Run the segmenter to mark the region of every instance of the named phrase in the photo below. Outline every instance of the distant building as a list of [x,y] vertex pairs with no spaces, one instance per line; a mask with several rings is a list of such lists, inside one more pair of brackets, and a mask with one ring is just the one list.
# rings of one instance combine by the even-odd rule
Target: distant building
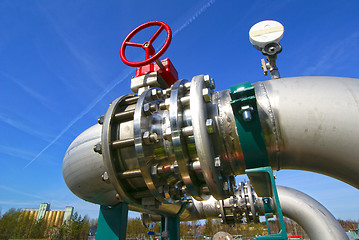
[[63,224],[72,217],[74,208],[70,206],[66,206],[66,208],[64,209],[50,209],[50,204],[48,203],[42,203],[39,209],[33,209],[27,208],[22,211],[24,217],[29,217],[30,219],[34,219],[38,220],[43,218],[46,222],[47,227],[59,227]]

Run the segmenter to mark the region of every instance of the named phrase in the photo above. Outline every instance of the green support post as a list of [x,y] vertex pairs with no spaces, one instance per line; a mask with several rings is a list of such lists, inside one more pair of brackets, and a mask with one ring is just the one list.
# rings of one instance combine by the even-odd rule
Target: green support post
[[[258,240],[284,240],[288,239],[282,212],[276,187],[275,181],[271,167],[258,167],[260,168],[247,169],[246,172],[251,182],[254,181],[257,183],[257,188],[259,192],[261,198],[262,196],[265,213],[266,223],[269,235],[257,237]],[[278,218],[280,230],[278,234],[271,234],[270,229],[268,223],[268,216],[272,216],[274,215]],[[272,199],[273,201],[274,209],[272,209],[271,204]]]
[[[231,104],[236,122],[237,130],[246,166],[246,172],[257,195],[263,198],[263,202],[265,210],[266,221],[269,235],[265,236],[257,237],[257,239],[264,240],[270,239],[281,240],[288,239],[275,183],[272,170],[269,164],[268,155],[258,112],[254,87],[248,81],[247,82],[230,87]],[[268,224],[268,216],[274,215],[275,214],[279,221],[281,230],[278,234],[271,234]],[[271,199],[274,201],[275,209],[273,210],[270,203]]]
[[96,240],[126,240],[127,225],[128,211],[128,203],[120,203],[113,207],[104,206],[100,206],[100,211],[98,221],[96,236]]
[[[179,240],[180,238],[180,219],[179,214],[177,214],[173,216],[162,216],[161,219],[161,240],[166,240],[164,239],[171,240]],[[169,237],[166,238],[162,236],[162,233],[166,231],[166,229],[168,234],[167,236]],[[167,224],[167,229],[166,227]]]

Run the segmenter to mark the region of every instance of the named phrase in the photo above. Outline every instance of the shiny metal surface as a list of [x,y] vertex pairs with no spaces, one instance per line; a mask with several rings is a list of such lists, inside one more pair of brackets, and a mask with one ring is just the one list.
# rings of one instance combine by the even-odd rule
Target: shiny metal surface
[[[314,199],[302,192],[288,187],[278,186],[277,188],[283,214],[285,216],[297,222],[307,233],[311,240],[320,240],[324,239],[329,240],[346,240],[348,238],[344,230],[334,216],[322,205]],[[235,208],[227,206],[221,201],[212,197],[205,201],[199,201],[193,200],[193,203],[187,206],[186,210],[190,211],[190,215],[180,217],[182,221],[189,221],[212,218],[224,218],[223,213],[225,211],[232,210],[232,212],[227,212],[228,215],[235,213]],[[264,215],[264,208],[262,198],[256,198],[255,203],[252,203],[249,209],[255,209],[260,215]],[[144,222],[148,223],[156,221],[160,221],[160,216],[144,214],[142,217]],[[243,208],[238,213],[243,215],[244,218],[248,213],[244,214]],[[238,202],[242,201],[244,195],[240,195]],[[241,219],[240,217],[236,222],[240,223]],[[253,218],[250,220],[247,222],[254,222]],[[236,204],[236,202],[232,202],[231,204]]]
[[120,194],[122,201],[129,203],[134,203],[140,204],[133,197],[127,194],[128,186],[124,185],[124,181],[118,180],[118,172],[122,172],[126,171],[121,163],[121,158],[119,153],[118,155],[118,149],[113,147],[113,142],[120,140],[118,135],[118,131],[117,126],[113,124],[116,114],[119,115],[119,109],[124,99],[134,96],[128,94],[127,96],[123,96],[113,101],[104,117],[102,132],[102,141],[101,139],[102,147],[102,151],[104,164],[111,183],[116,190],[116,192]]
[[[114,206],[121,201],[127,201],[131,210],[168,215],[177,214],[182,206],[181,200],[193,196],[195,200],[183,210],[181,220],[190,220],[221,217],[224,223],[231,223],[244,219],[249,222],[258,219],[258,209],[254,208],[256,197],[249,184],[241,184],[238,190],[234,190],[234,175],[243,174],[245,170],[244,160],[237,133],[228,91],[213,92],[214,84],[208,75],[198,75],[190,83],[185,80],[178,81],[169,89],[162,90],[157,88],[143,90],[141,96],[127,95],[119,98],[112,103],[108,111],[99,121],[104,126],[96,125],[88,129],[72,142],[65,155],[63,165],[63,173],[65,181],[71,191],[84,200],[98,204]],[[298,77],[272,80],[254,84],[262,127],[272,169],[294,169],[312,171],[331,176],[359,188],[359,80],[346,78],[322,77]],[[282,204],[293,200],[293,191],[279,193]],[[283,213],[287,216],[298,210],[296,206],[286,204]],[[333,224],[332,215],[324,214],[328,221],[321,224],[321,228],[332,227],[326,223]],[[321,207],[309,199],[308,203],[321,210]],[[298,202],[306,198],[297,192]],[[311,221],[303,216],[297,221]],[[310,216],[318,213],[307,211]],[[195,201],[207,199],[211,195],[208,201]]]
[[215,92],[213,94],[213,101],[218,107],[218,112],[215,118],[217,128],[218,132],[216,136],[215,145],[221,147],[220,153],[220,157],[224,165],[223,170],[225,174],[230,175],[235,175],[244,174],[245,168],[244,158],[241,149],[239,139],[237,135],[236,125],[231,105],[229,104],[231,100],[228,89],[223,91]]
[[[283,214],[285,216],[297,222],[306,232],[311,240],[346,240],[348,238],[344,230],[334,216],[321,204],[314,199],[302,192],[288,187],[278,186],[277,188]],[[263,207],[263,203],[259,198],[256,204],[258,211],[262,210],[261,214],[264,214]]]
[[[156,159],[152,156],[154,156],[154,144],[159,141],[156,137],[161,133],[155,132],[151,129],[152,120],[153,116],[151,112],[150,108],[157,108],[157,102],[152,102],[151,95],[151,89],[144,91],[141,95],[137,103],[134,118],[134,133],[135,147],[137,158],[138,164],[140,168],[142,175],[147,187],[150,191],[153,196],[160,202],[166,202],[166,201],[162,193],[159,192],[159,184],[162,184],[158,181],[156,182],[153,178],[157,177],[155,173],[153,175],[151,172],[152,165],[156,167]],[[151,140],[151,135],[153,136]],[[155,110],[152,111],[155,113]]]
[[270,159],[271,166],[275,169],[295,169],[315,172],[330,176],[345,182],[355,187],[359,188],[359,99],[359,79],[332,77],[293,77],[254,83],[258,105],[261,123]]
[[[187,93],[189,89],[185,88],[184,84],[188,82],[187,80],[182,80],[175,82],[171,89],[170,104],[170,124],[171,138],[174,152],[175,156],[182,179],[187,188],[187,192],[197,200],[202,200],[206,196],[201,196],[200,192],[200,188],[195,172],[191,171],[188,167],[190,160],[187,147],[186,136],[193,136],[193,128],[190,124],[186,126],[183,117],[183,112],[184,108],[189,108],[187,101],[188,97]],[[192,128],[192,133],[185,135],[183,129],[187,128]],[[186,98],[186,103],[181,103],[181,99]]]
[[120,202],[116,197],[116,192],[112,184],[107,183],[101,179],[101,175],[106,171],[101,155],[93,151],[93,146],[101,141],[101,134],[102,126],[97,124],[91,127],[78,136],[72,143],[67,150],[64,157],[62,170],[64,179],[67,185],[72,192],[79,197],[87,201],[103,205],[114,205]]
[[207,103],[211,101],[212,93],[210,89],[205,87],[204,82],[204,75],[194,76],[191,83],[190,97],[192,118],[192,123],[197,152],[206,184],[211,194],[217,199],[226,199],[229,195],[225,193],[224,188],[223,190],[224,183],[221,177],[220,173],[214,164],[215,155],[212,143],[207,131],[205,123],[208,117],[207,110]]

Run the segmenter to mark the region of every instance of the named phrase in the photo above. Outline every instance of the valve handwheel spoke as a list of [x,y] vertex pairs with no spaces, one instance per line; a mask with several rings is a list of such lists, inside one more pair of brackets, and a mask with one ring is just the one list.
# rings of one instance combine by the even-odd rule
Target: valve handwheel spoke
[[[146,65],[158,59],[168,48],[172,38],[172,33],[170,27],[166,23],[159,21],[152,21],[144,24],[138,27],[131,32],[125,39],[121,46],[120,52],[120,56],[123,62],[128,65],[134,67],[138,67]],[[143,43],[144,44],[131,42],[130,41],[138,32],[152,26],[159,26],[159,29],[155,33],[150,39],[150,40]],[[128,60],[125,55],[125,50],[127,46],[136,47],[142,47],[145,51],[145,60],[138,62],[133,62]],[[152,44],[165,28],[167,35],[166,40],[164,44],[160,50],[156,54],[156,52]]]
[[143,44],[130,42],[123,43],[126,44],[124,45],[137,47],[142,47]]
[[149,43],[153,43],[162,31],[164,28],[165,27],[161,26],[160,27],[152,37],[149,42]]

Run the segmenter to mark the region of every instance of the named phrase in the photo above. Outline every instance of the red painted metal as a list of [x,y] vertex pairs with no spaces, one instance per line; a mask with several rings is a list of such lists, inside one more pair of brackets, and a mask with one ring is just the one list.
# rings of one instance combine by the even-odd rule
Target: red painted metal
[[[121,46],[120,52],[120,56],[123,62],[129,66],[138,67],[146,65],[151,63],[159,58],[168,48],[171,42],[172,38],[172,32],[170,28],[166,23],[159,21],[151,21],[141,25],[135,29],[126,37]],[[147,41],[143,44],[130,42],[133,36],[137,34],[139,31],[152,26],[159,26],[159,28],[149,41]],[[142,47],[145,51],[145,60],[138,62],[133,62],[128,60],[125,55],[125,50],[127,46]],[[164,29],[166,30],[167,34],[166,40],[164,44],[160,50],[156,53],[152,45],[155,40]]]
[[160,67],[155,63],[151,63],[137,68],[136,73],[136,77],[152,72],[156,71],[159,73],[169,86],[170,86],[178,80],[178,73],[177,71],[171,62],[168,58],[161,60],[162,65],[163,63],[164,68],[160,69]]

